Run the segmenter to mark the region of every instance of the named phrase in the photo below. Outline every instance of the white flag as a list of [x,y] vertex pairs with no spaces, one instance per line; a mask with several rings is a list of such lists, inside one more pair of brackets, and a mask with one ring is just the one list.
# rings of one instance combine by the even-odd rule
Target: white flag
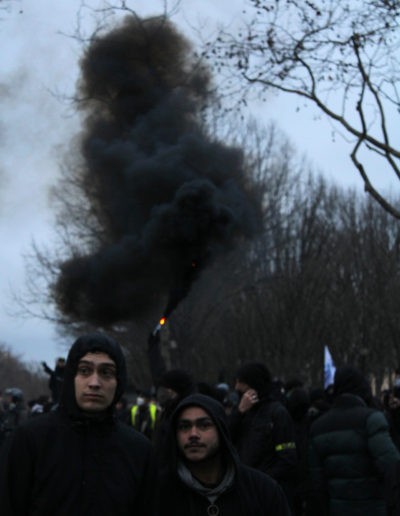
[[330,385],[334,383],[334,376],[336,369],[331,355],[328,346],[324,346],[324,388],[326,388]]

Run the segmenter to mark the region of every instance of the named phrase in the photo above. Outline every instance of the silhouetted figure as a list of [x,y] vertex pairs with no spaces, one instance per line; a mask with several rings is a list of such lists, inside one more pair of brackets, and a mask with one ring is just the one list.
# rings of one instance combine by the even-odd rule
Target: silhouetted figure
[[57,359],[55,369],[53,370],[48,366],[46,362],[42,362],[42,365],[45,372],[50,376],[48,385],[51,392],[52,400],[53,405],[59,402],[60,395],[62,388],[62,384],[64,379],[65,363],[65,359],[61,357]]

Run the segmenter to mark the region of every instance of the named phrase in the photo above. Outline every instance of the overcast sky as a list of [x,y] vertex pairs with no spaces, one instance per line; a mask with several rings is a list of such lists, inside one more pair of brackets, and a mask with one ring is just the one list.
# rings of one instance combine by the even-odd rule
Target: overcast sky
[[[23,319],[14,315],[17,309],[12,300],[11,291],[23,291],[25,282],[23,254],[29,253],[32,241],[52,245],[52,212],[49,206],[49,187],[57,181],[62,146],[79,130],[79,121],[67,104],[63,104],[54,93],[72,94],[77,76],[80,48],[76,41],[64,34],[71,34],[76,30],[80,0],[10,0],[10,11],[1,14],[0,27],[1,68],[0,89],[1,116],[0,121],[0,237],[2,248],[0,263],[0,325],[1,329],[0,342],[6,344],[25,361],[47,361],[52,365],[57,356],[65,354],[65,342],[58,338],[51,324],[34,318]],[[260,110],[259,105],[255,111],[267,122],[274,119],[287,134],[299,152],[305,152],[316,167],[342,185],[362,188],[361,182],[348,157],[348,146],[339,138],[332,142],[330,124],[325,119],[315,120],[316,112],[310,107],[296,113],[296,98],[274,98]],[[217,22],[226,21],[232,23],[239,22],[244,1],[240,0],[182,0],[183,12],[173,18],[191,40],[195,38],[193,27],[206,20],[205,30],[211,31]],[[133,0],[128,4],[143,16],[160,13],[163,4],[161,0]],[[88,11],[83,10],[83,27],[90,24]],[[378,180],[386,187],[391,185],[378,175]],[[90,5],[101,6],[102,2],[88,1]]]

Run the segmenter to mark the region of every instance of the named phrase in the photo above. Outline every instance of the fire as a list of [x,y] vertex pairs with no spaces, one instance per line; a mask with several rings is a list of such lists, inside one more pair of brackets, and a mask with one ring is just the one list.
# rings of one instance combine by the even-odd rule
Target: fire
[[163,325],[165,325],[167,319],[164,315],[159,321],[154,330],[153,333],[154,337],[160,331]]

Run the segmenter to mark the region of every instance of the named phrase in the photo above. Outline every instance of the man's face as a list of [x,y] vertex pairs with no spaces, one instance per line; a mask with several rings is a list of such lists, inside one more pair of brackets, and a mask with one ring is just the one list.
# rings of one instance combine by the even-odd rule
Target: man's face
[[176,432],[178,448],[187,462],[200,462],[213,457],[219,452],[219,434],[216,425],[206,411],[199,407],[190,407],[183,410],[178,419]]
[[78,364],[77,371],[74,382],[76,402],[81,409],[88,412],[98,412],[107,409],[111,404],[114,398],[117,386],[116,369],[116,364],[106,353],[100,352],[88,353],[81,358]]

